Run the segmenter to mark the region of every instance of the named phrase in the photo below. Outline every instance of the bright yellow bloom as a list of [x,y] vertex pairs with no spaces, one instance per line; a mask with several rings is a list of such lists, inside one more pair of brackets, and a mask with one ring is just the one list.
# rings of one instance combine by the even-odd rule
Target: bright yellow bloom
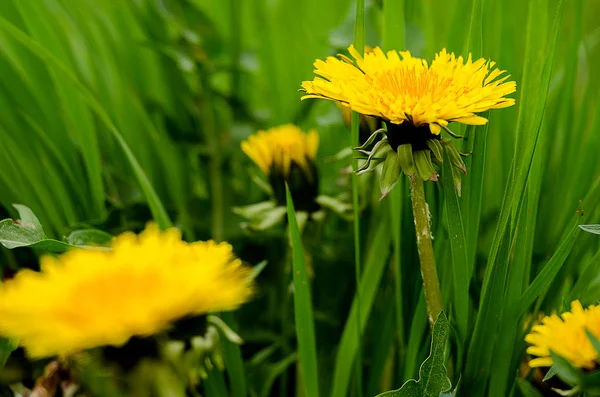
[[450,121],[476,125],[485,124],[488,120],[475,114],[490,109],[509,107],[514,104],[516,100],[504,97],[516,91],[516,82],[504,82],[511,76],[507,75],[497,78],[505,72],[494,68],[495,63],[482,58],[473,62],[470,54],[467,60],[449,53],[444,49],[438,53],[430,66],[425,60],[411,56],[409,51],[398,52],[390,51],[386,54],[378,47],[363,57],[350,45],[349,51],[354,61],[344,56],[338,58],[329,57],[324,61],[319,59],[314,63],[316,78],[312,81],[302,82],[303,91],[308,94],[301,98],[322,98],[340,102],[358,113],[374,116],[395,124],[401,124],[407,121],[418,127],[428,125],[432,134],[439,135],[442,126],[447,126]]
[[0,335],[18,340],[32,357],[70,354],[85,349],[105,345],[122,345],[133,336],[147,336],[168,328],[173,321],[188,316],[200,315],[213,311],[232,310],[249,299],[253,289],[248,270],[233,254],[231,245],[225,243],[205,242],[185,243],[178,230],[172,229],[162,232],[153,224],[139,235],[125,233],[116,238],[110,251],[76,249],[57,257],[44,256],[41,261],[41,272],[23,270],[0,287]]
[[535,325],[525,339],[530,345],[526,352],[537,357],[528,362],[531,367],[548,367],[553,365],[550,350],[570,362],[573,366],[590,370],[596,368],[600,360],[585,331],[586,329],[593,334],[596,338],[600,338],[600,306],[590,306],[585,310],[579,301],[573,301],[571,305],[571,312],[565,312],[560,317],[555,314],[543,318],[541,324]]
[[318,134],[314,129],[305,134],[299,127],[289,124],[284,125],[272,128],[266,131],[260,131],[250,137],[245,141],[241,145],[242,150],[255,162],[266,175],[269,175],[273,168],[281,171],[285,177],[289,174],[292,162],[305,169],[308,169],[308,160],[314,161],[318,150],[319,142],[319,138]]

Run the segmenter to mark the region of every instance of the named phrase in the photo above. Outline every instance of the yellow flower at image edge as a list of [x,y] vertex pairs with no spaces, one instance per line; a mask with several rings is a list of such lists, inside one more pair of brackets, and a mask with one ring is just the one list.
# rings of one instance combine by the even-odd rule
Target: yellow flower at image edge
[[508,107],[514,105],[515,99],[503,97],[516,91],[516,82],[504,82],[510,75],[500,76],[505,72],[494,68],[495,63],[482,59],[472,61],[471,56],[466,60],[444,50],[440,51],[430,66],[426,60],[414,57],[407,51],[390,51],[386,54],[378,47],[363,57],[351,45],[348,50],[354,61],[347,57],[329,57],[324,61],[319,59],[314,63],[316,78],[312,81],[302,82],[302,88],[306,95],[301,99],[312,98],[321,98],[337,101],[362,114],[380,118],[385,121],[398,125],[408,122],[416,127],[427,126],[432,134],[439,135],[442,127],[454,122],[477,125],[486,123],[487,119],[475,114],[490,109]]
[[210,241],[189,243],[182,241],[180,231],[172,229],[162,232],[152,223],[141,234],[125,233],[115,239],[112,251],[76,249],[57,257],[44,256],[41,260],[41,272],[23,270],[0,287],[0,335],[18,340],[32,357],[70,354],[84,349],[106,345],[122,345],[133,336],[147,336],[168,328],[172,322],[183,317],[234,309],[249,299],[254,288],[249,278],[250,270],[234,257],[230,244]]
[[280,126],[264,131],[259,131],[251,136],[241,144],[242,149],[258,166],[266,176],[275,170],[286,176],[290,173],[293,162],[304,169],[308,169],[308,161],[314,161],[317,154],[319,143],[319,137],[316,131],[312,130],[305,134],[299,127],[289,124]]
[[537,357],[528,362],[531,367],[551,367],[553,363],[550,353],[552,351],[570,362],[573,366],[589,370],[596,368],[600,362],[599,358],[586,333],[586,329],[593,334],[596,338],[600,338],[600,306],[590,306],[585,310],[579,301],[573,301],[571,305],[571,311],[563,313],[560,317],[555,314],[543,318],[540,324],[534,326],[524,340],[531,345],[527,348],[527,353]]

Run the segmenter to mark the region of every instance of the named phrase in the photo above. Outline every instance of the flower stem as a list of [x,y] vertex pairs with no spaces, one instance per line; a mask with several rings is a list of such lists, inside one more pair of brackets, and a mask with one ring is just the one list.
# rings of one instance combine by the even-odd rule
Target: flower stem
[[411,197],[413,214],[415,222],[417,245],[424,288],[425,299],[430,323],[432,326],[437,317],[442,310],[442,297],[439,284],[434,254],[433,250],[429,208],[425,198],[423,180],[416,175],[411,182]]

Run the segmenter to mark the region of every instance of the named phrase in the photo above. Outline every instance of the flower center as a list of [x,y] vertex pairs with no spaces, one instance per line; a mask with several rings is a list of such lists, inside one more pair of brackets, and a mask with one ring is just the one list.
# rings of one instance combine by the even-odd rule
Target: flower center
[[439,140],[441,139],[440,135],[435,135],[431,133],[428,124],[417,126],[409,122],[405,122],[401,124],[396,124],[386,121],[388,142],[395,152],[399,146],[405,144],[411,144],[414,150],[423,150],[428,149],[426,142],[431,139],[435,139]]

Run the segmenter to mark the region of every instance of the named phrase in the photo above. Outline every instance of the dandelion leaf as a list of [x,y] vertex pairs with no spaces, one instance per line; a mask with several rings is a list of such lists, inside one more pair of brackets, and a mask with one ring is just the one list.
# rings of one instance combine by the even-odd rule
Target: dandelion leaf
[[448,337],[449,329],[448,321],[443,311],[438,317],[434,325],[430,354],[420,367],[418,381],[413,379],[409,380],[399,389],[385,392],[376,397],[438,397],[449,394],[443,394],[448,392],[452,386],[446,374],[446,369],[444,363],[444,351]]

